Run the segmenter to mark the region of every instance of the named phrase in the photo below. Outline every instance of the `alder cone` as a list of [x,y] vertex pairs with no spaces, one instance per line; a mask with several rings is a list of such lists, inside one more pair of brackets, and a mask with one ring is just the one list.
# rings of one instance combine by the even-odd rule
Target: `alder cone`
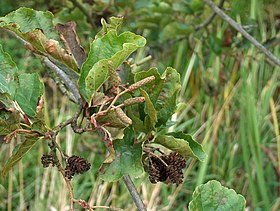
[[67,165],[64,171],[64,175],[67,179],[71,180],[72,178],[76,173],[81,174],[89,170],[91,166],[91,164],[85,159],[75,155],[73,155],[67,159]]
[[183,173],[182,169],[186,167],[186,162],[184,158],[180,155],[177,153],[174,152],[169,155],[169,164],[166,171],[168,176],[167,183],[171,182],[172,183],[181,184],[183,181]]
[[183,181],[183,173],[182,169],[186,167],[186,162],[183,156],[182,156],[176,152],[173,152],[168,155],[163,155],[159,157],[161,158],[155,157],[156,156],[150,158],[149,163],[148,171],[149,175],[149,179],[151,183],[163,182],[168,183],[172,183],[181,184]]
[[54,163],[54,157],[52,155],[44,154],[43,154],[41,158],[41,162],[44,168],[50,167],[48,166],[52,164],[52,166],[56,165]]
[[91,164],[85,159],[78,156],[73,155],[72,157],[71,155],[71,157],[67,159],[67,165],[68,169],[75,173],[80,173],[80,174],[85,172],[89,170],[91,166]]

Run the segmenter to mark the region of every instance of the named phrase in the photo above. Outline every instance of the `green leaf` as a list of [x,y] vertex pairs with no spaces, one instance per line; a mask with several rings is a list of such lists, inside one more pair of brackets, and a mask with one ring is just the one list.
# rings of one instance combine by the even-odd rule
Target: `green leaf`
[[[132,107],[131,108],[130,106],[126,108],[127,114],[130,119],[132,119],[133,125],[132,123],[133,130],[134,128],[135,133],[144,132],[146,131],[144,125],[143,121],[139,118],[137,117],[139,116],[134,115]],[[135,105],[133,106],[137,106],[139,105]]]
[[26,114],[31,117],[34,117],[36,114],[36,109],[38,100],[41,95],[43,95],[44,90],[44,86],[42,82],[39,79],[38,74],[34,73],[30,74],[22,74],[18,76],[19,81],[19,85],[16,92],[15,99],[25,114]]
[[115,151],[115,158],[113,162],[109,164],[103,165],[103,167],[100,171],[100,178],[105,181],[112,182],[118,180],[124,176],[124,175],[128,175],[136,177],[141,175],[143,171],[142,162],[141,164],[142,150],[142,144],[140,143],[136,144],[134,143],[135,139],[134,132],[131,128],[126,128],[125,130],[125,134],[123,139],[115,140],[113,143]]
[[162,75],[161,77],[156,68],[152,68],[147,71],[142,71],[135,74],[135,82],[139,81],[147,77],[154,75],[156,79],[152,82],[146,85],[143,89],[148,93],[151,100],[152,101],[157,112],[157,126],[164,125],[166,124],[167,120],[171,118],[176,109],[177,101],[177,96],[179,92],[181,87],[180,82],[180,76],[178,72],[174,69],[169,66]]
[[13,90],[15,90],[14,83],[11,82],[14,80],[14,76],[17,71],[18,70],[16,65],[13,61],[9,54],[3,51],[2,45],[0,45],[0,93],[6,93],[12,96],[14,92]]
[[18,111],[14,110],[13,111],[9,111],[5,109],[0,109],[0,135],[7,135],[14,131],[15,130],[20,128],[20,121],[21,119]]
[[17,164],[30,149],[36,144],[39,139],[29,138],[30,139],[25,139],[22,144],[20,144],[19,148],[17,148],[15,152],[8,160],[4,166],[1,172],[1,178],[3,179],[11,169],[12,168]]
[[189,210],[192,211],[196,211],[200,210],[211,211],[223,210],[232,211],[244,211],[246,202],[244,197],[242,195],[238,194],[232,189],[227,188],[221,185],[218,181],[214,180],[210,181],[205,184],[198,186],[195,190],[192,196],[192,200],[189,205]]
[[[91,97],[109,77],[109,68],[117,69],[125,60],[130,54],[139,48],[144,46],[146,42],[145,38],[130,32],[124,32],[118,36],[116,30],[110,30],[107,34],[102,37],[96,39],[91,43],[90,50],[89,54],[87,59],[83,65],[81,70],[81,74],[79,82],[80,84],[80,91],[84,98],[89,102]],[[110,65],[107,64],[110,62]]]
[[123,23],[123,18],[121,17],[110,17],[109,23],[107,23],[107,22],[103,20],[101,21],[102,27],[101,31],[96,34],[95,39],[100,38],[105,35],[108,31],[112,30],[116,30],[118,32],[122,23]]
[[150,99],[148,94],[145,90],[141,89],[140,90],[140,91],[143,97],[145,97],[145,113],[148,115],[145,118],[145,127],[146,127],[148,131],[153,130],[157,121],[157,113],[156,109],[155,109],[153,104]]
[[53,22],[53,17],[52,13],[48,12],[37,11],[29,8],[22,7],[10,13],[4,17],[0,17],[0,27],[7,29],[15,33],[29,44],[27,47],[33,51],[39,54],[47,55],[51,55],[55,59],[62,62],[73,70],[78,71],[77,63],[73,56],[66,51],[62,48],[57,40],[59,40],[59,37],[55,30]]
[[0,105],[3,104],[5,108],[14,108],[14,105],[10,95],[6,93],[1,93],[0,91]]
[[163,135],[158,135],[155,139],[155,143],[157,143],[173,151],[175,151],[182,155],[182,156],[186,158],[191,157],[198,159],[201,161],[204,161],[206,157],[206,154],[203,149],[201,145],[193,139],[191,135],[182,133],[183,132],[179,132],[175,133],[170,133]]
[[158,116],[158,126],[166,124],[167,120],[171,118],[171,117],[174,113],[176,109],[177,103],[177,96],[181,88],[180,81],[180,76],[178,72],[174,69],[170,67],[168,67],[165,71],[162,76],[163,82],[161,90],[157,101],[155,107],[158,112],[157,114]]

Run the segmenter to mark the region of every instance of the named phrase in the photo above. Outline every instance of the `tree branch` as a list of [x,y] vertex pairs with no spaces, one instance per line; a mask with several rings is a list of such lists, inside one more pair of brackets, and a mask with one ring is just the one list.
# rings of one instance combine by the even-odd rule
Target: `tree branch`
[[210,0],[203,0],[215,13],[228,23],[239,32],[249,41],[254,45],[262,52],[275,64],[279,66],[280,66],[280,62],[279,58],[278,58],[268,50],[260,43],[253,37],[242,28],[242,26],[241,26],[230,17],[226,14]]
[[75,103],[79,103],[81,100],[80,94],[78,89],[74,83],[72,81],[66,74],[64,71],[59,68],[46,57],[45,56],[43,60],[45,64],[55,72],[64,83],[65,85],[73,95],[75,100]]
[[[81,97],[79,91],[77,87],[72,81],[71,78],[66,74],[71,74],[72,72],[73,77],[77,77],[77,74],[71,70],[66,67],[58,67],[54,62],[50,60],[51,59],[44,55],[38,55],[42,57],[45,64],[56,73],[59,78],[65,83],[65,85],[73,95],[74,99],[70,99],[76,101],[74,102],[80,104],[81,100]],[[30,46],[31,44],[20,37],[15,33],[8,30],[5,30],[9,33],[15,37],[20,41],[26,46]],[[33,53],[37,55],[34,51]],[[55,61],[59,63],[61,62],[57,61]],[[63,70],[61,69],[62,68],[63,68]]]
[[129,175],[125,175],[124,177],[123,175],[123,180],[133,199],[135,204],[137,207],[138,211],[146,211],[145,205],[144,204],[134,184]]

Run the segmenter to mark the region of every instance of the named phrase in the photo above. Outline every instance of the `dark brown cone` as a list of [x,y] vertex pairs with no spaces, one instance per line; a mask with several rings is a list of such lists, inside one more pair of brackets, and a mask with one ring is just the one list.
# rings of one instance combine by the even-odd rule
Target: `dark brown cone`
[[81,173],[79,174],[86,172],[84,171],[88,171],[90,169],[91,165],[87,160],[78,156],[77,156],[74,155],[69,158],[68,157],[67,163],[67,167],[65,168],[68,168],[70,170],[74,173]]
[[182,170],[186,165],[184,157],[175,152],[173,152],[168,155],[163,155],[159,157],[161,158],[155,157],[151,157],[149,160],[148,172],[149,174],[149,180],[153,183],[162,182],[179,184],[183,182],[183,172]]
[[167,179],[167,175],[166,168],[167,167],[159,158],[155,157],[151,157],[149,161],[149,167],[148,171],[149,175],[149,181],[150,179],[151,183],[155,183],[165,181]]
[[65,174],[65,178],[68,178],[66,179],[71,180],[75,173],[75,172],[72,171],[69,167],[70,166],[66,166],[64,174]]
[[173,183],[180,184],[183,182],[183,173],[182,169],[186,167],[186,162],[183,156],[182,156],[175,152],[173,152],[168,156],[169,160],[168,166],[166,172],[167,170],[167,173],[168,177],[166,182],[169,183],[169,182]]
[[41,158],[41,162],[44,168],[50,167],[49,166],[51,163],[54,167],[55,164],[54,163],[54,157],[52,155],[44,154],[43,154]]

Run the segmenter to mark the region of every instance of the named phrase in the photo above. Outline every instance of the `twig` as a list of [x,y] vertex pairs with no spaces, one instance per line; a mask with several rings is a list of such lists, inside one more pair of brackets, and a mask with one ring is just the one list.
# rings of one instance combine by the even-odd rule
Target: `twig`
[[[207,19],[202,23],[195,27],[195,30],[198,31],[202,29],[203,28],[207,27],[214,19],[216,15],[216,14],[214,11],[208,19]],[[226,0],[220,0],[220,2],[218,6],[220,8],[222,8],[225,1]]]
[[44,60],[43,60],[46,65],[53,70],[64,83],[65,85],[73,95],[75,99],[75,103],[77,103],[81,101],[81,97],[78,89],[74,83],[72,81],[66,74],[64,71],[59,68],[46,57],[45,56]]
[[262,52],[275,64],[279,66],[280,66],[280,60],[268,50],[260,43],[253,37],[242,28],[242,26],[241,26],[230,17],[226,14],[210,0],[203,0],[215,13],[228,23],[239,32],[248,40],[254,45]]
[[73,190],[71,183],[71,181],[66,179],[65,177],[64,177],[67,187],[70,197],[70,210],[73,211],[74,211],[74,204],[75,202]]
[[123,180],[133,199],[136,206],[138,210],[139,211],[146,211],[145,205],[144,204],[138,192],[129,175],[125,175],[124,177],[123,175]]

